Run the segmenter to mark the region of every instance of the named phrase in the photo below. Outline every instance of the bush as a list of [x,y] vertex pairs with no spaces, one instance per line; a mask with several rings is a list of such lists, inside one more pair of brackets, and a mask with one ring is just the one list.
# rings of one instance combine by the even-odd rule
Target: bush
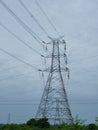
[[47,118],[41,118],[43,119],[39,119],[37,122],[37,126],[40,128],[48,128],[50,125]]
[[47,118],[42,118],[38,120],[36,120],[32,118],[33,119],[28,120],[26,124],[31,127],[34,126],[35,127],[44,128],[48,128],[50,125]]
[[96,125],[94,124],[90,124],[86,127],[88,127],[88,130],[95,130],[96,129]]
[[26,124],[29,126],[37,126],[37,119],[36,121],[33,117],[32,119],[28,120]]

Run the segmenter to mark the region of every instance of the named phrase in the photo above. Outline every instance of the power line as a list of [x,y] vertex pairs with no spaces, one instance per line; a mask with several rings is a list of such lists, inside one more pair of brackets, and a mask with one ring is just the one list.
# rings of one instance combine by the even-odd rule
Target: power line
[[[3,101],[0,97],[0,102],[9,102],[7,101],[14,102],[39,102],[39,99],[19,99],[21,98],[16,99],[15,97],[14,101],[12,97],[10,100],[6,99],[3,99]],[[98,99],[97,98],[94,100],[89,99],[87,100],[77,100],[73,99],[75,100],[70,100],[71,103],[98,103]]]
[[25,106],[30,105],[39,105],[37,104],[32,104],[34,103],[30,104],[32,103],[28,104],[30,103],[26,104],[28,103],[24,104],[19,103],[15,104],[17,103],[12,104],[14,103],[10,103],[4,104],[6,103],[0,103],[0,105],[27,105]]
[[44,56],[32,47],[29,45],[18,36],[7,28],[6,26],[1,23],[0,22],[0,26],[1,26],[12,35],[22,43],[30,49],[36,53],[42,56],[43,58]]
[[[28,104],[33,104],[34,106],[35,102],[34,104],[35,101],[37,103],[35,104],[39,104],[37,102],[38,102],[40,101],[36,99],[35,100],[29,99],[19,99],[15,100],[17,99],[13,100],[7,100],[9,99],[3,100],[1,98],[0,103],[0,104],[4,103],[2,104],[8,104],[6,103],[11,104],[21,104],[19,103]],[[83,100],[71,100],[70,103],[73,104],[98,104],[98,103],[97,99],[93,100],[85,100],[87,101]]]
[[[48,16],[40,5],[37,0],[35,0],[36,4],[44,15],[52,27],[60,38],[60,35],[56,28],[52,22],[49,18]],[[62,49],[61,51],[63,52]]]
[[1,72],[3,72],[11,70],[14,68],[17,68],[19,66],[15,66],[11,67],[5,68],[1,70],[0,71]]
[[41,71],[41,70],[30,64],[19,58],[5,50],[1,48],[0,47],[0,51],[1,51],[10,56],[17,60],[30,67],[39,71]]
[[83,102],[82,103],[80,102],[75,102],[77,103],[73,102],[70,104],[82,104],[80,105],[85,104],[85,105],[92,104],[98,104],[98,102],[85,102],[87,103]]
[[[16,15],[5,3],[1,0],[0,2],[2,5],[13,17],[26,31],[32,36],[33,36],[33,37],[39,44],[43,46],[42,42],[43,43],[45,43],[39,36],[30,29],[30,27],[29,27]],[[40,41],[41,41],[41,42],[40,43]]]
[[[11,77],[11,79],[14,78],[22,76],[24,76],[26,74],[30,74],[31,73],[31,74],[35,72],[28,72],[28,73],[19,74],[12,76],[6,77],[8,78],[0,79],[0,82],[6,80],[10,79]],[[34,71],[36,72],[38,71]],[[15,76],[16,77],[14,77],[14,76]]]
[[0,103],[9,103],[7,102],[14,103],[12,102],[16,103],[14,102],[19,103],[23,102],[21,103],[26,102],[24,103],[28,102],[26,103],[30,102],[33,103],[31,102],[35,103],[33,102],[39,102],[39,100],[34,99],[36,100],[32,99],[28,99],[26,100],[24,99],[20,100],[22,99],[15,100],[17,99],[10,100],[6,99],[8,100],[4,100],[0,99]]
[[84,59],[79,59],[79,61],[75,61],[69,62],[69,64],[80,63],[83,61],[88,60],[86,61],[91,60],[94,58],[98,58],[98,55],[96,55],[91,57],[87,57]]
[[36,5],[37,5],[46,18],[50,24],[57,34],[59,37],[60,35],[53,23],[51,21],[48,16],[40,5],[37,0],[35,0]]
[[[25,106],[30,105],[32,106],[33,105],[39,105],[36,103],[37,104],[33,103],[2,103],[4,102],[0,103],[0,105],[27,105]],[[89,103],[91,102],[87,103],[77,103],[71,102],[71,104],[77,105],[77,104],[81,105],[80,104],[82,105],[86,104],[84,105],[89,105],[87,104],[92,105],[93,104],[98,105],[98,102],[93,102]]]
[[27,12],[31,17],[37,24],[48,37],[48,33],[47,32],[41,25],[35,17],[29,10],[23,2],[24,1],[20,0],[19,1],[22,6]]

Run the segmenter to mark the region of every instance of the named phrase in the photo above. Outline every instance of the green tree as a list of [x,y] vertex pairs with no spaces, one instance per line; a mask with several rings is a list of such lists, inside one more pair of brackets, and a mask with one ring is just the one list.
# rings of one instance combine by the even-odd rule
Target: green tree
[[26,124],[29,126],[37,126],[37,119],[36,121],[33,117],[32,119],[28,120]]
[[89,124],[88,126],[88,130],[96,130],[96,125],[92,123],[93,124]]
[[95,123],[98,127],[98,117],[96,117],[95,119]]
[[26,124],[27,125],[31,127],[45,128],[48,128],[50,125],[47,118],[42,118],[38,120],[37,120],[33,118],[29,120],[28,120]]
[[50,125],[47,118],[42,118],[37,121],[37,126],[40,128],[48,128]]

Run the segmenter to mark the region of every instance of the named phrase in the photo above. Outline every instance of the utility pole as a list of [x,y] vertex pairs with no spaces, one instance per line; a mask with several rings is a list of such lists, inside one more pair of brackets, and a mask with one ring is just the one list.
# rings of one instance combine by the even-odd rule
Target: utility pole
[[[67,62],[66,47],[66,43],[64,39],[63,41],[63,37],[60,37],[56,39],[54,38],[49,37],[51,40],[52,41],[48,44],[52,44],[53,48],[52,50],[51,61],[51,67],[47,69],[49,72],[49,73],[45,86],[43,94],[39,105],[38,110],[36,114],[36,119],[44,118],[48,118],[48,120],[50,123],[51,124],[58,124],[58,125],[64,122],[67,123],[72,123],[73,121],[73,120],[70,108],[68,101],[67,94],[65,88],[65,84],[64,80],[63,73],[67,74],[67,75],[69,79],[69,70],[67,66]],[[60,47],[61,43],[64,47],[64,52],[62,55],[60,52]],[[61,59],[64,58],[65,60],[65,65],[63,68],[61,64]]]

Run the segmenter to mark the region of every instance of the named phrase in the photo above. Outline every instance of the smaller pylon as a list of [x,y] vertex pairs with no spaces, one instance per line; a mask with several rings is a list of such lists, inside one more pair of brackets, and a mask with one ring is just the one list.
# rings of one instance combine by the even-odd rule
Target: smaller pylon
[[7,124],[11,123],[10,122],[11,114],[9,112],[8,115]]

